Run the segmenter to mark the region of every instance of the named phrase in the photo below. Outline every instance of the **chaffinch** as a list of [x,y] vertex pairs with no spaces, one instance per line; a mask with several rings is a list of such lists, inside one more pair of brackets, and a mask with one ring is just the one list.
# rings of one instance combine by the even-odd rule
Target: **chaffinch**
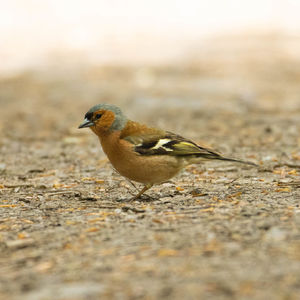
[[155,128],[151,128],[145,125],[127,119],[126,117],[118,107],[108,104],[98,104],[90,109],[85,115],[85,119],[79,128],[84,128],[89,127],[98,137],[104,151],[114,168],[123,176],[130,180],[144,184],[143,188],[133,199],[138,199],[141,195],[155,184],[159,184],[168,180],[174,176],[183,168],[191,164],[199,163],[204,160],[213,159],[235,162],[256,166],[254,163],[230,158],[224,157],[210,149],[202,147],[191,141],[179,135],[170,132]]

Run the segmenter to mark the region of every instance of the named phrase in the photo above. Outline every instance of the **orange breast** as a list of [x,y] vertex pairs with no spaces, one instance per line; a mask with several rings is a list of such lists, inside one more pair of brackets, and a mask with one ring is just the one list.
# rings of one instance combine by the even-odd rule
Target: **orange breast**
[[114,168],[123,176],[134,181],[146,184],[150,183],[152,184],[164,182],[176,175],[184,165],[184,162],[180,159],[173,156],[161,155],[143,156],[135,152],[134,151],[134,145],[120,138],[119,140],[120,132],[115,132],[99,136],[100,141],[103,149]]

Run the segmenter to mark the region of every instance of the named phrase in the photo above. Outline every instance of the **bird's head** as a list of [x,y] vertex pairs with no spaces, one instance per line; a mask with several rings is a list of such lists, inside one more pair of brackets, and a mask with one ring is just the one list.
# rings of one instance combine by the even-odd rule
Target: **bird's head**
[[108,104],[99,104],[92,107],[85,115],[84,121],[80,124],[79,128],[83,128],[90,127],[96,134],[98,133],[117,130],[122,130],[127,122],[127,118],[123,114],[121,110],[116,106]]

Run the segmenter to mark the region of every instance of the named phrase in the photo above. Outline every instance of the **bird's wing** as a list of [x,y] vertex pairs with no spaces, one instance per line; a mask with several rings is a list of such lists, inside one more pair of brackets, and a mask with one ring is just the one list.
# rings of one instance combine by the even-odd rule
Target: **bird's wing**
[[131,126],[122,131],[121,138],[134,145],[135,152],[141,155],[168,155],[182,157],[194,157],[206,159],[214,159],[241,163],[254,166],[258,166],[252,162],[231,158],[225,157],[213,150],[205,147],[202,147],[187,139],[179,135],[153,128],[149,128],[143,125],[141,127],[138,123],[132,122]]
[[158,130],[158,131],[152,130],[154,131],[140,134],[132,135],[124,137],[124,139],[135,145],[135,151],[142,155],[161,155],[184,156],[195,156],[199,157],[215,159],[220,157],[220,155],[214,151],[207,148],[202,147],[187,139],[186,139],[179,135],[169,132],[162,131]]

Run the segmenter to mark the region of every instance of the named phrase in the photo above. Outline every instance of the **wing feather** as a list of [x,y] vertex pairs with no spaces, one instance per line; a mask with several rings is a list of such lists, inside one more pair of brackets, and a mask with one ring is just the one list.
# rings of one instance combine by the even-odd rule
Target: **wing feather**
[[120,138],[125,140],[134,145],[134,149],[138,154],[147,156],[154,155],[171,155],[181,157],[191,157],[209,159],[213,159],[236,162],[254,166],[258,166],[251,162],[230,158],[224,157],[213,150],[205,147],[202,147],[187,139],[179,135],[153,128],[149,128],[144,125],[142,127],[135,122],[129,121],[121,134]]
[[194,156],[206,158],[216,158],[221,156],[212,150],[199,146],[193,142],[173,133],[166,131],[164,135],[150,136],[145,137],[144,141],[140,143],[135,146],[135,151],[142,155],[162,155],[185,156]]

